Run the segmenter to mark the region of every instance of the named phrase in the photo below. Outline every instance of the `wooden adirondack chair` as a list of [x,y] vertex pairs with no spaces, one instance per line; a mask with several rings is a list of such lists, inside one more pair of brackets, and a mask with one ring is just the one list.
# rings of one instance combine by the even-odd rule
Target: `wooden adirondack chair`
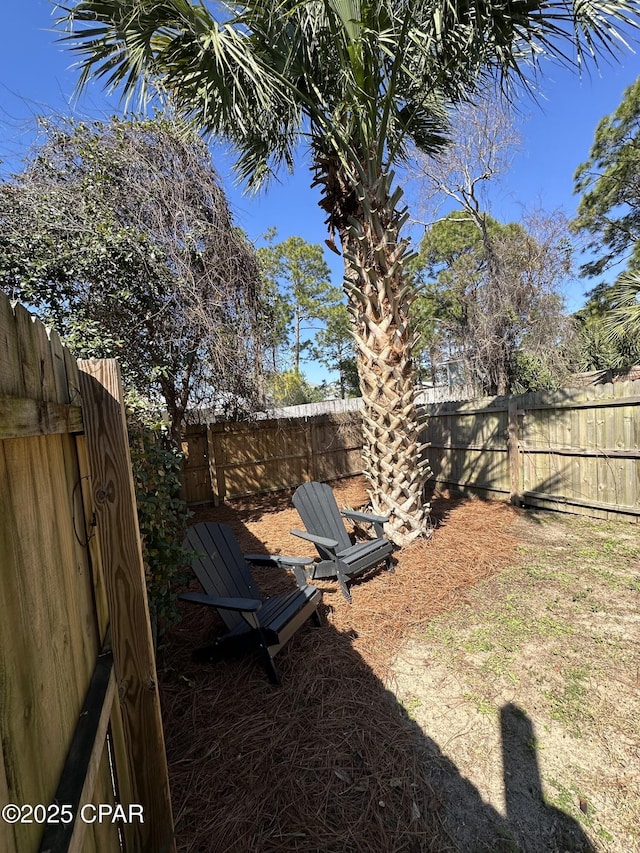
[[[321,601],[321,592],[307,583],[303,566],[313,563],[313,558],[306,558],[260,555],[243,555],[231,528],[224,524],[207,522],[194,525],[188,530],[184,545],[193,550],[192,567],[205,593],[187,592],[178,597],[183,600],[214,607],[228,628],[227,633],[211,644],[194,652],[194,660],[211,661],[228,652],[235,653],[253,649],[259,652],[263,665],[272,683],[281,684],[272,659],[303,623],[311,616],[319,626],[318,607]],[[263,599],[251,575],[249,562],[270,566],[293,569],[299,587],[291,592]]]
[[[393,572],[393,565],[390,556],[395,546],[383,536],[383,524],[388,521],[388,517],[347,510],[339,511],[333,492],[329,485],[316,482],[308,482],[299,486],[293,496],[293,502],[306,527],[306,532],[291,529],[292,534],[314,543],[321,559],[306,572],[310,580],[336,577],[344,596],[350,601],[351,597],[348,585],[352,579],[384,560],[388,570]],[[359,522],[372,524],[377,538],[353,543],[344,525],[343,517]]]

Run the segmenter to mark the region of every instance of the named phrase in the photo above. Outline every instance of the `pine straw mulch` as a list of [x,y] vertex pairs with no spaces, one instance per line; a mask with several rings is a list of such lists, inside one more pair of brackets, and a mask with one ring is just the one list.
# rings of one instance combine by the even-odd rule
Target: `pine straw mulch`
[[[321,582],[326,620],[322,627],[304,626],[275,659],[283,687],[273,687],[253,656],[206,665],[191,662],[192,649],[209,641],[220,628],[212,611],[184,604],[182,621],[173,631],[159,661],[163,714],[179,852],[184,853],[287,853],[294,850],[309,853],[422,853],[453,850],[443,823],[441,796],[429,783],[429,766],[444,758],[404,712],[389,688],[390,664],[403,640],[420,629],[433,615],[464,601],[466,588],[512,563],[517,541],[510,531],[515,513],[504,503],[438,498],[433,505],[435,531],[431,541],[414,543],[398,552],[395,572],[375,571],[351,587],[354,602],[348,605],[334,583]],[[302,527],[288,491],[233,501],[223,507],[200,509],[192,521],[215,520],[231,524],[244,551],[310,555],[309,544],[290,535],[290,529]],[[332,484],[340,506],[359,507],[367,503],[364,479],[358,476]],[[264,592],[279,592],[294,582],[285,571],[262,569],[253,572]]]

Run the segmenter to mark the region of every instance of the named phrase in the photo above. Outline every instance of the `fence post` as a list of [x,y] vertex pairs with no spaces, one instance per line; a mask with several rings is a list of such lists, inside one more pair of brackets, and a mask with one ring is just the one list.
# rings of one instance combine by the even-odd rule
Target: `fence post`
[[518,422],[517,417],[518,413],[517,406],[518,398],[512,395],[508,399],[508,439],[507,443],[510,485],[510,503],[515,506],[520,506],[520,456],[518,440]]
[[207,452],[209,468],[209,473],[213,498],[215,508],[224,502],[224,493],[220,495],[220,484],[218,480],[218,474],[215,448],[215,444],[212,432],[212,424],[207,424],[205,428],[206,432],[207,446]]
[[306,425],[305,433],[306,439],[306,453],[307,481],[312,481],[317,478],[316,469],[316,427],[316,420],[313,418],[308,418]]
[[136,849],[158,853],[175,853],[175,844],[167,765],[140,537],[119,367],[115,359],[79,361],[79,367],[84,419],[96,517],[96,530],[102,557],[111,629],[115,672],[120,700],[124,737],[134,802],[144,806],[144,822],[133,824]]
[[216,424],[208,424],[206,428],[207,442],[211,483],[214,500],[214,507],[224,503],[226,496],[226,480],[225,471],[223,464],[226,457],[223,448],[221,436],[225,434],[226,426],[226,422]]

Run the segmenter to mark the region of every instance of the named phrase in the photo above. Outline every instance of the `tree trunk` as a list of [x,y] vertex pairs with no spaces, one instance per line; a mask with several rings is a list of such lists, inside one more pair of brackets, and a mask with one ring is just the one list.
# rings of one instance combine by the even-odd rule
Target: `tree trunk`
[[294,339],[294,371],[297,377],[300,372],[300,333],[301,319],[299,309],[296,305],[294,323],[295,332]]
[[509,389],[508,366],[510,351],[507,341],[507,336],[510,325],[505,319],[503,284],[505,277],[502,260],[496,251],[487,226],[487,217],[485,213],[477,213],[475,219],[480,230],[487,266],[487,278],[488,296],[486,310],[495,321],[486,349],[486,357],[489,376],[489,386],[486,391],[490,395],[506,395]]
[[413,298],[413,290],[406,280],[403,268],[407,253],[407,241],[398,237],[407,214],[395,208],[402,194],[399,189],[391,196],[391,177],[383,174],[369,187],[357,187],[359,216],[351,218],[349,224],[339,228],[345,263],[345,284],[357,350],[360,381],[363,400],[364,472],[371,486],[370,495],[374,512],[391,516],[385,532],[398,546],[428,533],[430,504],[425,502],[424,488],[430,473],[427,461],[422,458],[421,429],[414,401],[416,376],[411,355],[412,337],[408,322],[409,307]]

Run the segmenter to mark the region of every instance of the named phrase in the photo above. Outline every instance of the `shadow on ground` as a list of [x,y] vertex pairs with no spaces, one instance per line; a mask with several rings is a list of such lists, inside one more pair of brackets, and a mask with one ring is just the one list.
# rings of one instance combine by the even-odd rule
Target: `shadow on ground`
[[[585,851],[594,850],[578,824],[562,812],[545,804],[541,791],[532,725],[524,710],[508,705],[501,712],[506,812],[501,814],[483,801],[475,787],[460,774],[456,766],[413,721],[361,651],[378,643],[376,618],[349,622],[358,607],[358,594],[369,584],[369,593],[381,580],[375,577],[358,586],[351,610],[329,586],[324,589],[330,617],[320,629],[306,624],[275,659],[284,686],[272,687],[254,656],[204,666],[191,662],[191,650],[210,641],[220,627],[209,610],[185,605],[185,616],[160,660],[163,711],[179,850],[183,853],[248,853],[290,853],[415,853],[459,850],[463,853]],[[254,573],[264,592],[278,592],[295,581],[280,569],[262,569]],[[264,544],[235,515],[233,524],[245,552],[265,552]],[[512,812],[523,813],[523,800],[528,823],[512,820]],[[445,801],[440,791],[454,788],[459,796]]]

